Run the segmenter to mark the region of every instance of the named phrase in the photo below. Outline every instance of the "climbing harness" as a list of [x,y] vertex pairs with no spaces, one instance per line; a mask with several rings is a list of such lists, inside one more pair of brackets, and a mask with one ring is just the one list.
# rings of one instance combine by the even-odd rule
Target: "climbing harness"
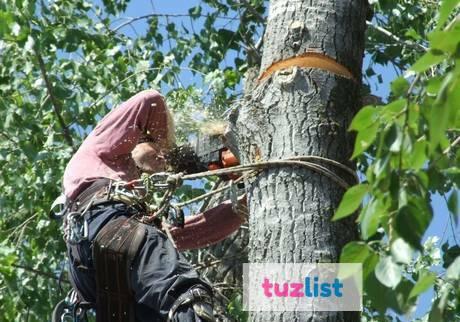
[[145,240],[147,232],[144,225],[132,217],[127,219],[122,216],[111,221],[102,228],[93,243],[93,257],[95,270],[96,286],[96,305],[98,309],[97,322],[113,321],[114,322],[134,322],[135,316],[134,295],[132,289],[130,275],[132,268],[132,264],[137,254]]
[[[146,224],[153,224],[161,228],[161,221],[168,220],[175,226],[184,227],[184,213],[182,209],[186,205],[206,199],[224,191],[230,190],[230,198],[235,210],[237,203],[236,185],[241,182],[273,167],[302,167],[318,173],[332,180],[345,190],[359,181],[355,171],[337,161],[322,157],[314,156],[297,156],[280,160],[263,161],[191,174],[161,172],[150,175],[144,175],[139,179],[127,182],[121,181],[106,180],[91,187],[84,191],[85,195],[77,200],[75,205],[64,204],[63,209],[74,210],[67,215],[65,231],[66,240],[70,243],[77,243],[87,238],[87,226],[83,216],[90,207],[108,201],[120,201],[143,210],[137,219]],[[215,176],[220,176],[241,173],[242,175],[234,180],[230,180],[229,184],[184,202],[173,203],[172,200],[176,189],[180,187],[185,180],[192,180]],[[326,166],[326,164],[349,175],[354,180],[351,184]]]
[[[204,204],[208,204],[209,199],[214,195],[229,190],[233,210],[238,216],[242,213],[247,214],[247,208],[241,204],[236,188],[239,183],[244,182],[266,170],[276,167],[301,167],[323,175],[336,183],[346,190],[351,184],[336,173],[331,168],[342,171],[354,180],[352,184],[358,181],[356,173],[348,167],[334,160],[316,156],[299,156],[282,160],[264,161],[190,174],[162,172],[143,176],[139,179],[127,182],[104,179],[98,180],[80,194],[75,201],[71,202],[61,196],[53,204],[53,217],[64,218],[64,233],[66,242],[72,247],[88,238],[88,224],[84,216],[91,207],[113,201],[122,202],[137,210],[132,217],[115,220],[102,228],[94,242],[93,257],[95,261],[97,288],[97,302],[101,312],[98,321],[103,321],[103,317],[116,317],[115,321],[132,321],[133,317],[132,297],[129,284],[129,273],[132,262],[145,237],[145,230],[140,223],[155,225],[166,232],[171,242],[175,243],[166,225],[161,224],[167,219],[173,226],[184,227],[184,213],[182,208],[189,204],[204,200]],[[184,202],[173,202],[174,193],[185,181],[205,178],[212,176],[234,178],[221,188],[218,184],[209,192]],[[206,304],[209,300],[200,297],[200,291],[193,291],[189,298],[183,297],[170,313],[170,320],[177,308],[188,303],[192,304],[195,309],[207,317]],[[116,272],[107,274],[107,270],[117,268]],[[193,305],[195,294],[199,301]],[[240,174],[238,177],[231,174]]]
[[52,313],[51,322],[88,322],[87,312],[93,310],[94,306],[90,303],[82,301],[79,297],[76,291],[72,289],[67,295],[66,298],[57,303],[54,308]]

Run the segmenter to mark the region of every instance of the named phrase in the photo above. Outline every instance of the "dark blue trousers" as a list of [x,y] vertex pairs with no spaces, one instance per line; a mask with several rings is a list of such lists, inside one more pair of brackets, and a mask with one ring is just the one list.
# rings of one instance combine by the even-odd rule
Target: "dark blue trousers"
[[[142,322],[165,321],[170,308],[177,298],[191,287],[200,284],[211,291],[209,285],[200,279],[197,273],[185,259],[174,247],[165,234],[153,226],[145,225],[147,231],[145,243],[141,247],[133,264],[133,269],[131,275],[131,284],[133,288],[136,304],[136,321]],[[96,303],[96,284],[92,253],[92,243],[100,229],[110,221],[121,216],[128,218],[134,214],[134,210],[122,203],[116,202],[109,202],[92,208],[84,215],[88,222],[89,234],[88,239],[81,242],[75,247],[69,248],[68,254],[70,262],[70,278],[85,301]],[[201,321],[195,314],[191,307],[182,307],[176,316],[175,321]]]

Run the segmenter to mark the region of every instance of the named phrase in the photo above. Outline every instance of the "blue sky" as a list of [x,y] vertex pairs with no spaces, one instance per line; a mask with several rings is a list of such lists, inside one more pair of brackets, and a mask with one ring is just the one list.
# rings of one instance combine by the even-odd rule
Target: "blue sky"
[[[149,0],[139,0],[131,2],[126,13],[122,16],[126,18],[142,16],[151,13],[186,14],[189,8],[200,3],[202,1],[190,0],[186,1],[180,0],[163,0],[159,1]],[[457,227],[456,232],[450,221],[450,216],[443,197],[436,195],[432,195],[432,204],[435,214],[434,218],[426,234],[425,239],[429,236],[438,236],[440,240],[440,245],[448,240],[451,245],[455,243],[453,238],[454,234],[460,237],[460,227]],[[388,66],[374,66],[375,72],[381,76],[383,82],[379,84],[377,80],[377,76],[371,77],[370,82],[372,93],[380,97],[385,101],[389,95],[390,83],[396,76],[394,69]],[[134,27],[140,34],[147,28],[146,19],[133,22],[133,27],[126,26],[121,30],[128,35],[135,36]],[[415,316],[419,316],[428,310],[431,297],[432,297],[432,290],[423,295],[419,302]],[[186,85],[198,82],[191,73],[185,72],[181,76],[181,81]],[[182,22],[188,24],[189,22],[188,18],[170,18],[170,22]],[[114,27],[120,25],[127,19],[121,19],[112,25]],[[364,70],[369,63],[369,56],[366,56],[364,62]]]

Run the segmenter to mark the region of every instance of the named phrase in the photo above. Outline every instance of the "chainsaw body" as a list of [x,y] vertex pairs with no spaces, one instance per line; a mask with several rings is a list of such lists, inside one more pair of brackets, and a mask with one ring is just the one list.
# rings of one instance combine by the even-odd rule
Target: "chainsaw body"
[[[214,170],[232,167],[240,164],[235,155],[231,152],[229,148],[225,146],[223,138],[221,135],[216,135],[212,136],[203,134],[198,137],[195,149],[195,152],[203,166],[210,170]],[[235,179],[239,177],[239,175],[233,174],[229,174],[223,178],[228,180]]]

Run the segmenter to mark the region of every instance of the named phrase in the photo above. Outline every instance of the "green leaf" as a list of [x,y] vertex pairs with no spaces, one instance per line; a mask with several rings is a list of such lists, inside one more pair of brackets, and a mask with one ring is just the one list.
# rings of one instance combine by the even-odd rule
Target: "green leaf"
[[424,71],[433,66],[438,64],[443,61],[446,57],[445,55],[436,51],[430,50],[430,51],[423,55],[410,69],[411,70],[419,73]]
[[460,257],[460,246],[455,245],[450,247],[448,242],[446,242],[441,247],[443,255],[442,254],[443,264],[443,268],[447,269],[455,260],[458,257]]
[[452,167],[448,168],[442,171],[444,174],[449,175],[460,175],[460,168],[458,167]]
[[454,54],[456,52],[458,44],[460,41],[460,28],[458,27],[454,29],[447,31],[437,31],[433,32],[428,35],[428,39],[430,40],[430,44],[431,48],[437,49],[445,52],[450,54]]
[[460,77],[457,76],[452,83],[447,94],[446,103],[446,111],[444,112],[448,115],[447,128],[453,127],[458,128],[460,127],[460,111],[459,107],[460,97]]
[[14,21],[14,17],[12,13],[3,11],[0,11],[0,39],[3,38],[3,35],[8,34],[10,34],[9,33],[11,29],[11,25],[12,25]]
[[402,277],[402,273],[401,266],[392,261],[392,257],[388,256],[382,256],[380,260],[375,269],[375,274],[378,280],[384,285],[390,288],[395,288],[400,282]]
[[428,80],[428,82],[426,88],[425,88],[428,94],[431,95],[436,96],[440,89],[442,82],[442,78],[438,77],[436,77]]
[[195,19],[199,17],[201,15],[202,11],[202,7],[200,6],[197,6],[190,8],[189,11],[190,16]]
[[395,228],[399,235],[407,242],[413,247],[417,249],[422,250],[421,239],[423,235],[428,227],[430,223],[432,218],[432,214],[428,211],[423,210],[422,207],[417,207],[411,204],[400,208],[396,216],[395,224]]
[[423,38],[417,33],[417,31],[413,28],[412,27],[410,28],[406,31],[405,36],[413,38],[415,40],[419,40]]
[[355,145],[352,157],[351,158],[355,158],[360,155],[368,149],[372,144],[374,142],[378,132],[379,126],[378,122],[373,124],[373,125],[363,130],[359,131],[359,132],[356,138]]
[[448,279],[454,280],[456,281],[460,280],[460,257],[457,257],[453,263],[447,268],[445,277]]
[[391,254],[394,260],[394,262],[404,264],[410,264],[413,255],[413,251],[409,244],[405,242],[402,238],[397,238],[396,240],[392,242],[391,247]]
[[405,108],[407,104],[407,100],[405,99],[398,99],[382,107],[382,114],[387,121],[393,121],[393,118],[397,115],[402,115],[402,112],[404,108]]
[[368,191],[369,188],[367,184],[358,184],[348,189],[344,195],[334,216],[332,219],[334,221],[346,217],[350,215],[357,210],[360,205],[363,198]]
[[380,258],[378,254],[374,252],[371,251],[369,255],[365,260],[363,264],[363,280],[366,281],[370,276],[374,275],[373,273],[377,264],[378,264]]
[[391,87],[392,93],[395,97],[404,96],[407,92],[409,88],[409,84],[407,80],[402,76],[396,79],[391,83]]
[[412,154],[411,154],[408,166],[410,168],[417,170],[421,169],[424,165],[427,159],[426,151],[427,151],[428,144],[425,139],[415,142]]
[[389,148],[389,151],[394,153],[398,153],[401,151],[401,147],[403,142],[403,133],[401,127],[400,127],[396,125],[391,128],[391,131],[394,131],[394,134],[393,139]]
[[438,322],[443,320],[442,309],[441,311],[440,304],[440,298],[437,298],[433,303],[433,304],[429,313],[429,317],[428,322]]
[[385,210],[380,200],[373,198],[364,208],[359,219],[360,219],[362,239],[366,240],[373,236],[376,232],[380,222],[380,220]]
[[441,6],[439,10],[439,16],[437,25],[435,29],[435,30],[439,30],[443,27],[452,11],[459,3],[460,1],[458,0],[444,0],[441,2]]
[[449,115],[447,109],[443,106],[433,106],[431,110],[430,120],[429,124],[430,136],[430,151],[434,151],[441,141],[445,136],[445,131],[447,127],[449,119]]
[[354,241],[355,242],[350,242],[346,244],[342,251],[340,258],[340,263],[363,263],[367,259],[371,252],[370,248],[368,247],[366,243],[362,242],[358,242]]
[[399,284],[394,291],[394,295],[386,299],[389,304],[391,308],[396,312],[400,314],[404,314],[410,312],[414,307],[416,302],[416,298],[410,298],[409,295],[414,286],[414,284],[410,281],[403,279]]
[[408,298],[412,298],[416,297],[429,289],[434,283],[436,279],[436,275],[434,273],[427,271],[423,271],[419,274],[420,276],[415,285],[411,291]]
[[458,200],[458,196],[459,192],[454,190],[449,197],[448,202],[447,201],[448,208],[456,225],[458,225],[458,222],[460,214]]
[[356,114],[351,123],[349,129],[352,130],[360,131],[369,127],[374,123],[377,118],[378,114],[378,113],[377,109],[373,106],[368,105],[364,107]]

